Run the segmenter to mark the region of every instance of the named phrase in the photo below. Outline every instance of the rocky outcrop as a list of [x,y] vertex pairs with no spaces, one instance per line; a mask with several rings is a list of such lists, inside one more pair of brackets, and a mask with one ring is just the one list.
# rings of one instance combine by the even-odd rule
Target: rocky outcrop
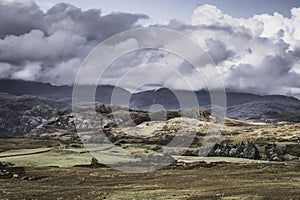
[[225,157],[232,157],[241,158],[252,159],[257,160],[261,158],[260,152],[259,151],[255,144],[251,143],[244,143],[234,144],[228,143],[222,142],[224,143],[219,143],[214,146],[214,147],[208,155],[208,156]]
[[264,149],[263,159],[273,161],[288,161],[295,160],[299,161],[300,153],[299,145],[286,145],[282,147],[280,147],[276,144],[275,143],[271,144],[267,144]]
[[0,162],[0,179],[6,179],[15,178],[19,178],[25,174],[25,171],[23,167],[13,167],[12,164],[8,163]]
[[[90,136],[93,131],[97,136],[97,130],[102,129],[107,135],[107,136],[114,140],[113,137],[117,137],[120,141],[121,138],[129,139],[122,133],[123,129],[130,132],[141,129],[140,125],[147,122],[151,123],[152,121],[164,123],[166,121],[180,117],[181,115],[189,117],[199,121],[210,121],[210,114],[203,110],[197,109],[182,112],[176,111],[169,111],[163,112],[163,111],[152,113],[141,111],[130,110],[117,106],[98,104],[95,108],[97,114],[96,117],[91,113],[94,109],[82,109],[80,115],[73,113],[71,109],[67,109],[57,112],[48,120],[30,132],[29,137],[34,138],[40,138],[44,139],[55,138],[63,139],[64,138],[71,139],[78,138],[75,133],[89,132]],[[166,135],[176,132],[174,131],[169,133],[166,129],[165,134]]]
[[[31,132],[30,137],[40,139],[57,139],[66,143],[77,144],[87,143],[91,144],[96,143],[113,143],[119,146],[134,145],[148,145],[162,147],[166,145],[181,147],[182,144],[190,143],[189,139],[193,139],[192,143],[193,148],[185,151],[184,155],[191,156],[198,156],[197,147],[202,146],[203,138],[210,132],[210,127],[214,122],[213,117],[206,112],[201,110],[193,110],[181,112],[162,112],[150,113],[142,111],[128,110],[124,108],[108,105],[100,104],[96,106],[97,118],[92,118],[91,109],[86,109],[81,113],[80,118],[76,118],[71,109],[62,110],[58,112]],[[283,161],[299,159],[300,155],[300,150],[296,140],[294,139],[298,125],[282,125],[276,129],[272,129],[273,125],[269,125],[259,126],[237,120],[225,119],[225,129],[220,137],[221,141],[215,145],[208,155],[218,157],[233,157],[260,160],[279,161]],[[268,138],[275,140],[273,131],[283,132],[284,130],[288,131],[294,137],[286,137],[289,135],[284,135],[289,144],[284,146],[279,147],[275,144],[269,144]],[[233,142],[235,137],[239,137],[243,135],[242,141],[238,142]],[[252,136],[254,133],[261,136]],[[270,133],[266,131],[270,128]],[[246,138],[251,136],[253,139]],[[176,141],[173,140],[176,135]]]
[[[300,153],[299,149],[299,145],[294,146],[293,149],[288,149],[288,145],[280,147],[274,143],[272,144],[268,144],[264,145],[260,148],[252,142],[246,143],[241,143],[235,144],[224,142],[220,143],[217,143],[208,155],[208,156],[225,157],[229,157],[242,158],[258,160],[279,161],[290,161],[295,160],[299,161]],[[185,155],[191,156],[197,156],[197,152],[193,151],[186,151]]]
[[0,93],[0,137],[22,137],[27,134],[32,130],[45,121],[49,119],[51,115],[61,109],[66,107],[67,105],[61,102],[38,98],[33,96],[26,95],[22,96],[17,96],[9,95],[4,93]]
[[71,109],[66,109],[55,113],[50,119],[44,122],[40,125],[31,131],[27,136],[27,137],[37,139],[57,139],[64,142],[65,143],[80,143],[79,137],[76,133],[76,132],[73,115],[71,113]]

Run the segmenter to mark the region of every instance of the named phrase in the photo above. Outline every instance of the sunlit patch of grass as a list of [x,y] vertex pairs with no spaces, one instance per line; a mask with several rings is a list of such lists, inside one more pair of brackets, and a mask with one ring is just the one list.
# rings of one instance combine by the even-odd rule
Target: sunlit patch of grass
[[[30,155],[16,156],[1,158],[0,157],[0,162],[8,162],[13,164],[16,166],[36,166],[41,167],[50,166],[67,167],[71,167],[77,165],[89,165],[93,156],[91,154],[87,153],[77,154],[79,153],[66,153],[55,151],[51,151],[49,152],[48,152],[37,154]],[[21,151],[8,152],[11,153],[25,153],[37,151],[38,150],[19,150]]]

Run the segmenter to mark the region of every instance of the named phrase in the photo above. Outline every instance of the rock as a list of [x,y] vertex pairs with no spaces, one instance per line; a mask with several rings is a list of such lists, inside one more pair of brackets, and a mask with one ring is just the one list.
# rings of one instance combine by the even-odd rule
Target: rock
[[106,165],[99,163],[99,162],[94,156],[91,161],[90,167],[108,167]]
[[0,179],[7,179],[12,178],[12,176],[11,172],[10,172],[6,170],[0,170]]
[[8,179],[12,178],[16,179],[25,174],[25,171],[23,167],[11,167],[11,165],[4,165],[6,164],[2,165],[2,168],[0,168],[0,179]]
[[279,148],[278,148],[276,144],[267,144],[265,147],[265,151],[266,159],[272,161],[283,161],[283,154]]
[[22,177],[22,180],[29,180],[30,177],[26,176]]
[[0,169],[5,169],[11,166],[13,165],[11,163],[1,162],[0,163]]
[[244,143],[232,144],[224,142],[220,143],[217,143],[208,155],[209,156],[228,157],[244,158],[249,159],[254,159],[256,160],[261,158],[260,152],[259,151],[257,147],[252,143]]
[[299,157],[288,154],[285,154],[284,157],[284,161],[298,161],[299,159]]
[[16,179],[19,178],[19,174],[13,174],[12,178]]

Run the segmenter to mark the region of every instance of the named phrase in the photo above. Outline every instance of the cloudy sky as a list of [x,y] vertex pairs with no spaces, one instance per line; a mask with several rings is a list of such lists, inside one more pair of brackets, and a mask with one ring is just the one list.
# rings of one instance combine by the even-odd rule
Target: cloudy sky
[[[84,59],[94,47],[102,41],[120,32],[138,27],[152,26],[169,28],[184,33],[196,41],[213,59],[222,75],[226,88],[233,90],[263,94],[279,94],[290,95],[300,98],[300,7],[300,1],[284,0],[272,0],[243,2],[236,0],[192,0],[188,1],[178,0],[151,1],[147,0],[97,0],[64,0],[64,4],[57,0],[41,0],[37,1],[25,0],[20,1],[6,0],[0,0],[0,78],[20,79],[47,82],[58,85],[73,83],[78,69]],[[196,90],[206,87],[194,80],[193,72],[185,61],[169,53],[156,51],[134,52],[117,60],[103,79],[104,84],[114,84],[121,76],[121,71],[127,71],[138,65],[156,62],[174,66],[186,79],[190,79],[192,87]],[[158,84],[165,85],[178,89],[187,89],[178,77],[166,76],[163,71],[156,72],[155,70],[145,71],[140,70],[135,79],[123,87],[130,90],[132,86],[137,85],[144,78],[143,72],[150,76],[155,76]]]

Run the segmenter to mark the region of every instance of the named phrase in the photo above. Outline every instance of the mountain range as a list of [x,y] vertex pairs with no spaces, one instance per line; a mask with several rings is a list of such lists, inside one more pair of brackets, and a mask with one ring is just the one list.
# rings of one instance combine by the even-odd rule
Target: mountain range
[[[0,80],[0,137],[6,137],[12,134],[15,136],[23,136],[52,116],[57,112],[71,107],[73,86],[55,86],[48,83],[33,82],[18,80]],[[235,119],[267,122],[274,123],[283,121],[292,122],[300,122],[300,102],[297,98],[278,95],[266,95],[266,96],[247,93],[231,92],[226,92],[227,106],[227,117]],[[111,104],[111,97],[113,92],[117,91],[117,94],[130,98],[129,105],[130,109],[135,110],[147,111],[152,106],[158,104],[168,110],[173,110],[188,109],[194,107],[193,103],[188,102],[184,104],[184,108],[180,105],[176,95],[189,99],[193,96],[196,96],[200,108],[205,108],[209,111],[211,106],[210,93],[204,90],[196,91],[181,91],[183,90],[172,91],[167,88],[163,88],[145,91],[132,94],[125,89],[108,85],[102,85],[97,87],[97,91],[95,97],[95,101],[100,104]],[[117,102],[122,106],[123,101]],[[88,88],[91,86],[82,86]]]

